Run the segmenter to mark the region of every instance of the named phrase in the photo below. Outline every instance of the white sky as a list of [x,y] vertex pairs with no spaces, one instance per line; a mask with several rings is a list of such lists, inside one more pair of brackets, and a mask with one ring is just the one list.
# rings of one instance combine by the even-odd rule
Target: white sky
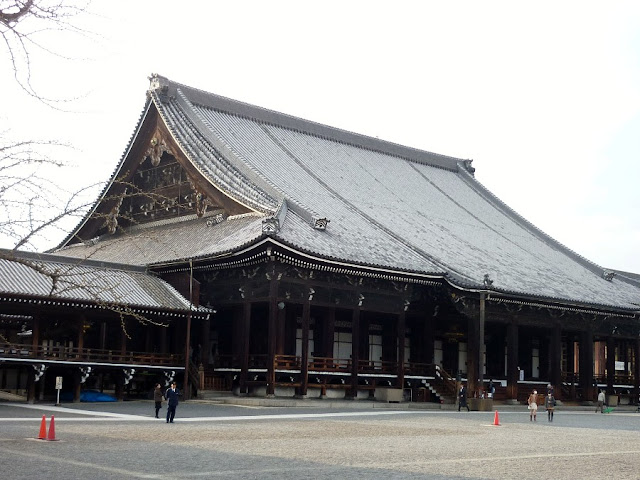
[[34,82],[47,95],[78,98],[67,106],[73,113],[53,111],[19,93],[4,64],[0,70],[3,97],[0,121],[10,121],[12,134],[64,139],[83,153],[68,158],[76,165],[59,180],[70,189],[108,179],[126,147],[144,105],[149,75],[154,72],[191,86],[314,121],[441,154],[473,159],[477,179],[526,219],[573,250],[602,266],[640,273],[640,27],[640,1],[597,1],[479,2],[275,1],[95,1],[87,15],[74,23],[101,36],[85,38],[58,32],[45,33],[47,47],[73,60],[38,54],[32,55]]

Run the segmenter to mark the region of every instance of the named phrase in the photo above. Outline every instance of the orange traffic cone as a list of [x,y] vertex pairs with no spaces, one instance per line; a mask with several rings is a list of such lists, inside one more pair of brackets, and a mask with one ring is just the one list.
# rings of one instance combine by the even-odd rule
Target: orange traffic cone
[[[496,426],[500,426],[499,417],[498,411],[496,409],[494,417],[494,421],[493,425]],[[53,421],[53,418],[52,419]]]
[[56,441],[55,434],[55,428],[54,417],[52,414],[51,419],[50,426],[49,428],[47,440],[50,441]]
[[38,438],[38,439],[45,440],[46,438],[47,431],[46,426],[46,418],[44,414],[42,417],[39,435]]

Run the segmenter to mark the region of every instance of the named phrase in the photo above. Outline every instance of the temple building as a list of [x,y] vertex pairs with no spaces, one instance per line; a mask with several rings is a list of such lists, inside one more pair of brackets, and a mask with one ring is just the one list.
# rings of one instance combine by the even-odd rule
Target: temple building
[[[598,386],[635,403],[640,393],[640,276],[603,268],[567,248],[518,215],[476,180],[471,161],[440,155],[333,128],[212,94],[153,75],[139,122],[107,186],[83,221],[43,260],[120,272],[134,271],[145,279],[129,292],[156,298],[157,305],[119,323],[118,307],[142,309],[142,300],[84,298],[104,306],[103,310],[67,304],[65,313],[43,312],[31,304],[12,309],[19,284],[4,284],[0,329],[8,341],[0,355],[1,389],[12,389],[17,357],[5,353],[20,344],[19,327],[33,330],[33,339],[22,343],[22,362],[31,362],[34,372],[47,363],[73,379],[91,362],[82,352],[117,350],[126,360],[98,367],[110,371],[109,386],[126,394],[123,383],[154,381],[173,372],[190,395],[214,390],[246,395],[390,399],[447,402],[455,398],[456,382],[465,381],[472,396],[482,396],[490,379],[496,386],[495,399],[522,401],[533,389],[552,384],[559,399],[581,401],[594,400]],[[73,364],[56,364],[44,346],[63,344],[59,324],[74,325],[74,347],[82,350]],[[157,319],[159,312],[173,313],[169,320]],[[37,298],[58,299],[55,291]],[[135,323],[136,331],[125,335],[129,323]],[[88,323],[88,334],[79,334]]]

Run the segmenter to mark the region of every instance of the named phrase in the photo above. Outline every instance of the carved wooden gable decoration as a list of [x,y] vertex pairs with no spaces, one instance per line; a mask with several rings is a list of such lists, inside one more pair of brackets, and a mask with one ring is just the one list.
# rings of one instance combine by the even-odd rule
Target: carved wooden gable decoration
[[201,217],[209,211],[214,211],[225,216],[248,213],[250,209],[234,201],[217,189],[195,168],[176,143],[156,111],[154,105],[150,104],[144,119],[115,179],[110,184],[90,218],[80,230],[76,236],[80,241],[117,232],[121,228],[127,228],[165,220],[169,221],[184,216]]

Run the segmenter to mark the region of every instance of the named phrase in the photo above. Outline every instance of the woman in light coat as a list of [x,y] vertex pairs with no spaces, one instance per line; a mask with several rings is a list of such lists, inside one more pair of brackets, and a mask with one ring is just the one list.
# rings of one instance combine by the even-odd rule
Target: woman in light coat
[[537,390],[533,390],[533,391],[528,398],[528,408],[530,412],[530,421],[537,421],[537,412],[538,404],[537,406],[538,399]]

